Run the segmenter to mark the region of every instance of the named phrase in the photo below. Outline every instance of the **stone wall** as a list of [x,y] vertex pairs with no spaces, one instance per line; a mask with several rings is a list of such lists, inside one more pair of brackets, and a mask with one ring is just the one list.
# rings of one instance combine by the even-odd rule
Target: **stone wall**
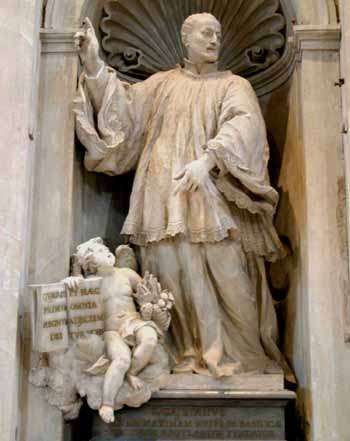
[[0,10],[0,27],[2,36],[0,41],[1,65],[1,90],[0,113],[1,136],[0,147],[1,152],[0,181],[0,248],[1,252],[0,275],[0,296],[1,300],[0,317],[0,388],[2,397],[0,407],[0,433],[3,440],[16,440],[22,415],[23,403],[22,389],[19,380],[22,370],[22,349],[19,344],[20,340],[25,299],[25,287],[27,283],[27,268],[30,237],[29,233],[31,200],[33,154],[35,149],[36,104],[36,86],[39,75],[37,70],[39,33],[41,6],[39,1],[31,0],[2,0]]

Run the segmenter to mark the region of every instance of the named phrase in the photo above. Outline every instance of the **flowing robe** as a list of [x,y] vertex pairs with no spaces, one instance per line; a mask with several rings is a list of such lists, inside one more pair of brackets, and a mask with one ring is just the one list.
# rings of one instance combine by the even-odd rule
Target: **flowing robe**
[[[95,80],[82,75],[75,107],[78,137],[86,148],[85,165],[88,170],[115,176],[136,168],[136,174],[130,201],[130,210],[122,231],[140,249],[143,269],[152,271],[159,279],[162,285],[169,288],[175,296],[175,311],[172,328],[174,340],[176,363],[188,359],[194,360],[197,368],[240,362],[245,369],[254,369],[263,367],[268,357],[285,365],[277,346],[277,327],[275,313],[265,274],[264,259],[275,260],[284,252],[273,225],[273,217],[279,194],[269,185],[267,169],[269,153],[264,122],[256,96],[248,81],[229,72],[208,71],[198,74],[192,69],[178,67],[172,71],[158,73],[141,83],[131,86],[119,81],[111,68],[104,68]],[[208,188],[191,193],[187,192],[173,193],[177,182],[173,179],[184,167],[203,155],[210,155],[216,164]]]

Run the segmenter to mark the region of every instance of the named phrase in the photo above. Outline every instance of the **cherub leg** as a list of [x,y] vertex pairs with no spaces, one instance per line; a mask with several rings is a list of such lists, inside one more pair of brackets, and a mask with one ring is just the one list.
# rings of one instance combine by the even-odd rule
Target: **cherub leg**
[[132,357],[131,364],[128,374],[128,379],[132,387],[136,389],[141,388],[143,384],[137,377],[138,373],[142,371],[149,363],[157,344],[158,340],[157,332],[150,326],[145,326],[137,331],[136,335],[136,339],[137,345],[133,353]]
[[130,349],[117,332],[107,331],[104,336],[107,355],[111,362],[111,363],[105,375],[103,389],[103,398],[102,405],[99,411],[100,416],[106,423],[110,423],[114,422],[114,402],[119,390],[123,383],[126,373],[130,367],[131,359],[131,353]]

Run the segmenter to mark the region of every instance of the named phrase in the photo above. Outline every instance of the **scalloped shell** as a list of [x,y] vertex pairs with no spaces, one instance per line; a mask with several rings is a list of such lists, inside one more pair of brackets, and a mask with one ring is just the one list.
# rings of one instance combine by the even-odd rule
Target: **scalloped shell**
[[102,45],[108,57],[108,63],[120,71],[124,78],[130,81],[142,80],[154,73],[171,69],[182,62],[184,56],[181,40],[181,25],[189,15],[200,12],[210,12],[221,22],[223,30],[222,50],[220,57],[220,70],[228,70],[249,78],[271,67],[282,57],[286,44],[286,24],[279,0],[133,0],[106,0],[104,6],[105,16],[101,22],[101,29],[104,35]]

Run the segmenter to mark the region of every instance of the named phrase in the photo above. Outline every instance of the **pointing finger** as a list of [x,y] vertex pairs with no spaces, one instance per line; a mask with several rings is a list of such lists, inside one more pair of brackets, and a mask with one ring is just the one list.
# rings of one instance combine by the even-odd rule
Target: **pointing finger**
[[92,29],[92,30],[94,29],[92,24],[89,18],[87,17],[85,17],[82,24],[83,24],[83,27],[87,30]]

